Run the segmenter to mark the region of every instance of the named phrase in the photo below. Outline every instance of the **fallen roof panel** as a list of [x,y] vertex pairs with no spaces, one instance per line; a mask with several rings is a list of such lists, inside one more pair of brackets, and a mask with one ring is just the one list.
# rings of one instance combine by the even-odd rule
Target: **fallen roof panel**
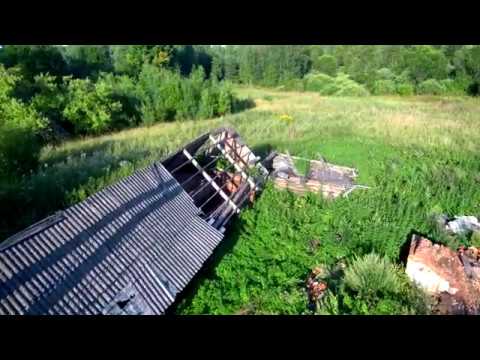
[[162,314],[174,301],[176,296],[189,282],[222,239],[223,235],[200,217],[192,199],[160,162],[141,170],[64,211],[61,217],[45,226],[45,222],[36,225],[6,243],[0,251],[0,314]]

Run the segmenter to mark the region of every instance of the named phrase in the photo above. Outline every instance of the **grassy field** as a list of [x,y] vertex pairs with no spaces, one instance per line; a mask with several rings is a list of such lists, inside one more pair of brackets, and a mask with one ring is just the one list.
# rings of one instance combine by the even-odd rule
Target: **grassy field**
[[[4,190],[3,199],[11,204],[0,220],[0,239],[56,210],[82,200],[92,193],[167,154],[206,130],[221,126],[233,126],[256,152],[263,155],[272,149],[310,158],[324,157],[330,162],[359,169],[359,183],[372,187],[368,190],[358,190],[349,196],[332,202],[311,194],[301,197],[275,190],[269,185],[253,207],[245,210],[234,223],[227,237],[204,270],[188,289],[174,311],[181,314],[311,314],[303,284],[310,270],[317,265],[334,266],[340,261],[350,264],[355,258],[374,252],[398,264],[401,248],[413,230],[452,246],[469,242],[466,238],[450,240],[438,234],[431,219],[436,213],[480,215],[480,100],[471,98],[409,97],[376,97],[356,98],[322,97],[312,93],[281,92],[252,88],[238,88],[239,97],[255,99],[256,107],[238,114],[204,121],[160,124],[149,128],[139,128],[101,137],[72,141],[56,148],[46,148],[42,155],[42,166],[39,172],[18,181],[18,191]],[[373,303],[356,293],[341,291],[332,286],[327,303],[318,311],[322,313],[420,313],[410,290],[391,294]],[[293,119],[290,124],[280,119],[285,113]]]

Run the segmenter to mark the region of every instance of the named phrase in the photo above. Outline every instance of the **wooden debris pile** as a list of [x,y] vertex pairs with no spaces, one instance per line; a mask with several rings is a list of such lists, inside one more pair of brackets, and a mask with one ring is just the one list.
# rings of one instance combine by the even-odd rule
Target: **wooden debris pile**
[[[271,177],[276,187],[280,189],[287,189],[298,194],[302,194],[309,192],[321,193],[325,197],[331,199],[341,196],[346,196],[355,189],[360,188],[367,188],[366,186],[356,185],[355,180],[358,175],[356,169],[332,164],[322,160],[315,160],[305,159],[285,154],[276,154],[272,161],[271,170]],[[299,173],[294,164],[294,159],[308,161],[308,173],[303,176]]]

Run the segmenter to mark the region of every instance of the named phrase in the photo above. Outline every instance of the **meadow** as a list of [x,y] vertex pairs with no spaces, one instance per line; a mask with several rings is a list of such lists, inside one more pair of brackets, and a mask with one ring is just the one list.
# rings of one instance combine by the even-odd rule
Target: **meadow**
[[[0,240],[55,211],[82,200],[100,189],[165,156],[204,131],[221,126],[232,126],[258,154],[264,156],[272,149],[307,158],[323,157],[332,163],[358,168],[358,183],[372,187],[355,191],[346,198],[328,201],[314,194],[299,197],[288,192],[275,190],[269,183],[257,201],[234,221],[225,240],[173,309],[177,314],[396,314],[426,312],[414,287],[403,277],[400,253],[413,230],[452,247],[469,243],[469,238],[447,239],[435,229],[434,214],[480,216],[480,99],[465,97],[414,96],[323,97],[310,92],[282,92],[263,88],[238,87],[234,90],[240,98],[255,100],[255,107],[243,112],[214,119],[166,123],[71,141],[56,147],[49,146],[42,150],[40,170],[20,178],[0,195],[4,204],[0,220]],[[398,287],[371,295],[332,276],[328,296],[316,310],[310,309],[305,289],[305,279],[314,266],[333,268],[343,262],[349,269],[356,260],[374,252],[384,258],[398,275]],[[281,115],[288,115],[292,120],[286,123]]]

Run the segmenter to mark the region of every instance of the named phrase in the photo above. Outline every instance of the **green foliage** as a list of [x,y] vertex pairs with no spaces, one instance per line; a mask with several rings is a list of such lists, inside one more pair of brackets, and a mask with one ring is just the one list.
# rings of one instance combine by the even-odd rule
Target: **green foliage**
[[395,73],[394,73],[388,68],[382,68],[376,71],[376,78],[379,80],[391,80],[389,81],[395,80]]
[[36,167],[42,143],[41,132],[47,125],[47,120],[41,116],[32,106],[28,105],[10,96],[16,83],[20,78],[8,72],[0,64],[0,178],[24,173]]
[[223,116],[232,112],[234,99],[233,93],[232,89],[229,84],[223,83],[225,84],[218,84],[219,89],[218,100],[218,107],[216,113],[217,114],[221,116]]
[[356,258],[349,267],[345,270],[345,285],[348,289],[358,293],[359,296],[367,298],[374,298],[379,295],[395,294],[400,292],[401,284],[399,276],[399,270],[390,263],[388,259],[382,258],[374,253],[372,253],[360,258]]
[[97,78],[101,72],[109,72],[113,70],[112,58],[111,58],[109,46],[103,45],[98,45],[94,46],[90,45],[70,45],[62,48],[64,58],[70,73],[75,77],[86,78],[84,77]]
[[415,89],[413,85],[407,82],[403,82],[405,83],[397,83],[396,86],[396,91],[398,95],[405,96],[409,96],[414,95]]
[[285,90],[300,91],[305,91],[305,87],[306,83],[304,80],[305,79],[290,79],[283,82],[283,86]]
[[446,93],[446,89],[444,85],[442,83],[435,79],[429,79],[420,83],[417,88],[417,94],[428,95],[442,95]]
[[111,73],[101,73],[97,82],[96,86],[103,87],[104,91],[112,102],[121,104],[121,111],[115,112],[114,122],[113,126],[116,129],[138,125],[141,121],[140,105],[141,103],[137,85],[131,77],[124,75],[115,75]]
[[336,75],[337,67],[337,61],[335,57],[331,55],[327,54],[321,56],[313,62],[313,70],[330,76],[334,76]]
[[338,74],[335,80],[335,86],[337,89],[334,94],[338,96],[354,96],[359,97],[364,96],[368,96],[369,94],[368,90],[363,86],[350,79],[350,77],[346,74]]
[[334,78],[333,78],[325,74],[310,74],[305,77],[306,85],[306,90],[318,92],[322,95],[349,96],[365,96],[369,95],[368,91],[361,85],[350,79],[348,75],[340,73]]
[[396,94],[397,92],[397,87],[394,81],[392,80],[377,80],[374,85],[374,94],[377,95],[389,95]]
[[5,68],[15,67],[19,67],[23,76],[26,81],[33,81],[34,77],[39,74],[49,74],[55,76],[61,76],[66,75],[68,69],[58,46],[46,45],[5,45],[0,52],[0,63],[4,64]]
[[372,253],[359,258],[357,257],[345,271],[344,280],[339,295],[343,305],[347,311],[353,314],[360,314],[364,315],[371,314],[381,315],[396,314],[424,314],[428,312],[428,308],[427,303],[421,291],[414,286],[407,278],[400,268],[393,264],[386,258],[381,257],[376,254]]
[[305,78],[305,89],[309,91],[313,91],[318,92],[322,95],[333,95],[337,90],[335,82],[335,78],[325,74],[317,74],[311,73],[313,74],[308,74]]
[[43,74],[35,76],[33,85],[35,94],[31,100],[31,104],[40,114],[49,119],[55,121],[62,121],[62,113],[65,106],[65,95],[63,86],[59,85],[56,77]]
[[406,68],[408,68],[411,78],[416,84],[426,81],[428,79],[438,79],[436,80],[444,79],[447,75],[447,65],[448,61],[444,54],[440,50],[430,46],[419,46],[414,46],[408,49],[407,54],[404,59]]
[[141,99],[142,103],[141,108],[143,122],[150,124],[159,121],[170,121],[175,119],[176,115],[176,105],[181,102],[181,98],[182,94],[180,73],[173,72],[150,65],[144,65],[139,76],[139,91],[141,95]]
[[226,83],[213,80],[206,80],[204,71],[202,67],[193,70],[188,78],[182,77],[178,72],[174,72],[164,69],[159,69],[150,65],[145,65],[139,77],[139,90],[142,103],[141,108],[143,122],[150,124],[159,121],[167,121],[197,118],[209,118],[220,115],[224,115],[232,112],[234,104],[234,97],[230,86]]
[[67,103],[62,115],[74,126],[75,133],[80,134],[98,134],[115,128],[115,118],[121,114],[122,106],[120,102],[111,100],[112,92],[110,87],[104,82],[94,83],[88,79],[70,79],[65,79],[67,86]]

